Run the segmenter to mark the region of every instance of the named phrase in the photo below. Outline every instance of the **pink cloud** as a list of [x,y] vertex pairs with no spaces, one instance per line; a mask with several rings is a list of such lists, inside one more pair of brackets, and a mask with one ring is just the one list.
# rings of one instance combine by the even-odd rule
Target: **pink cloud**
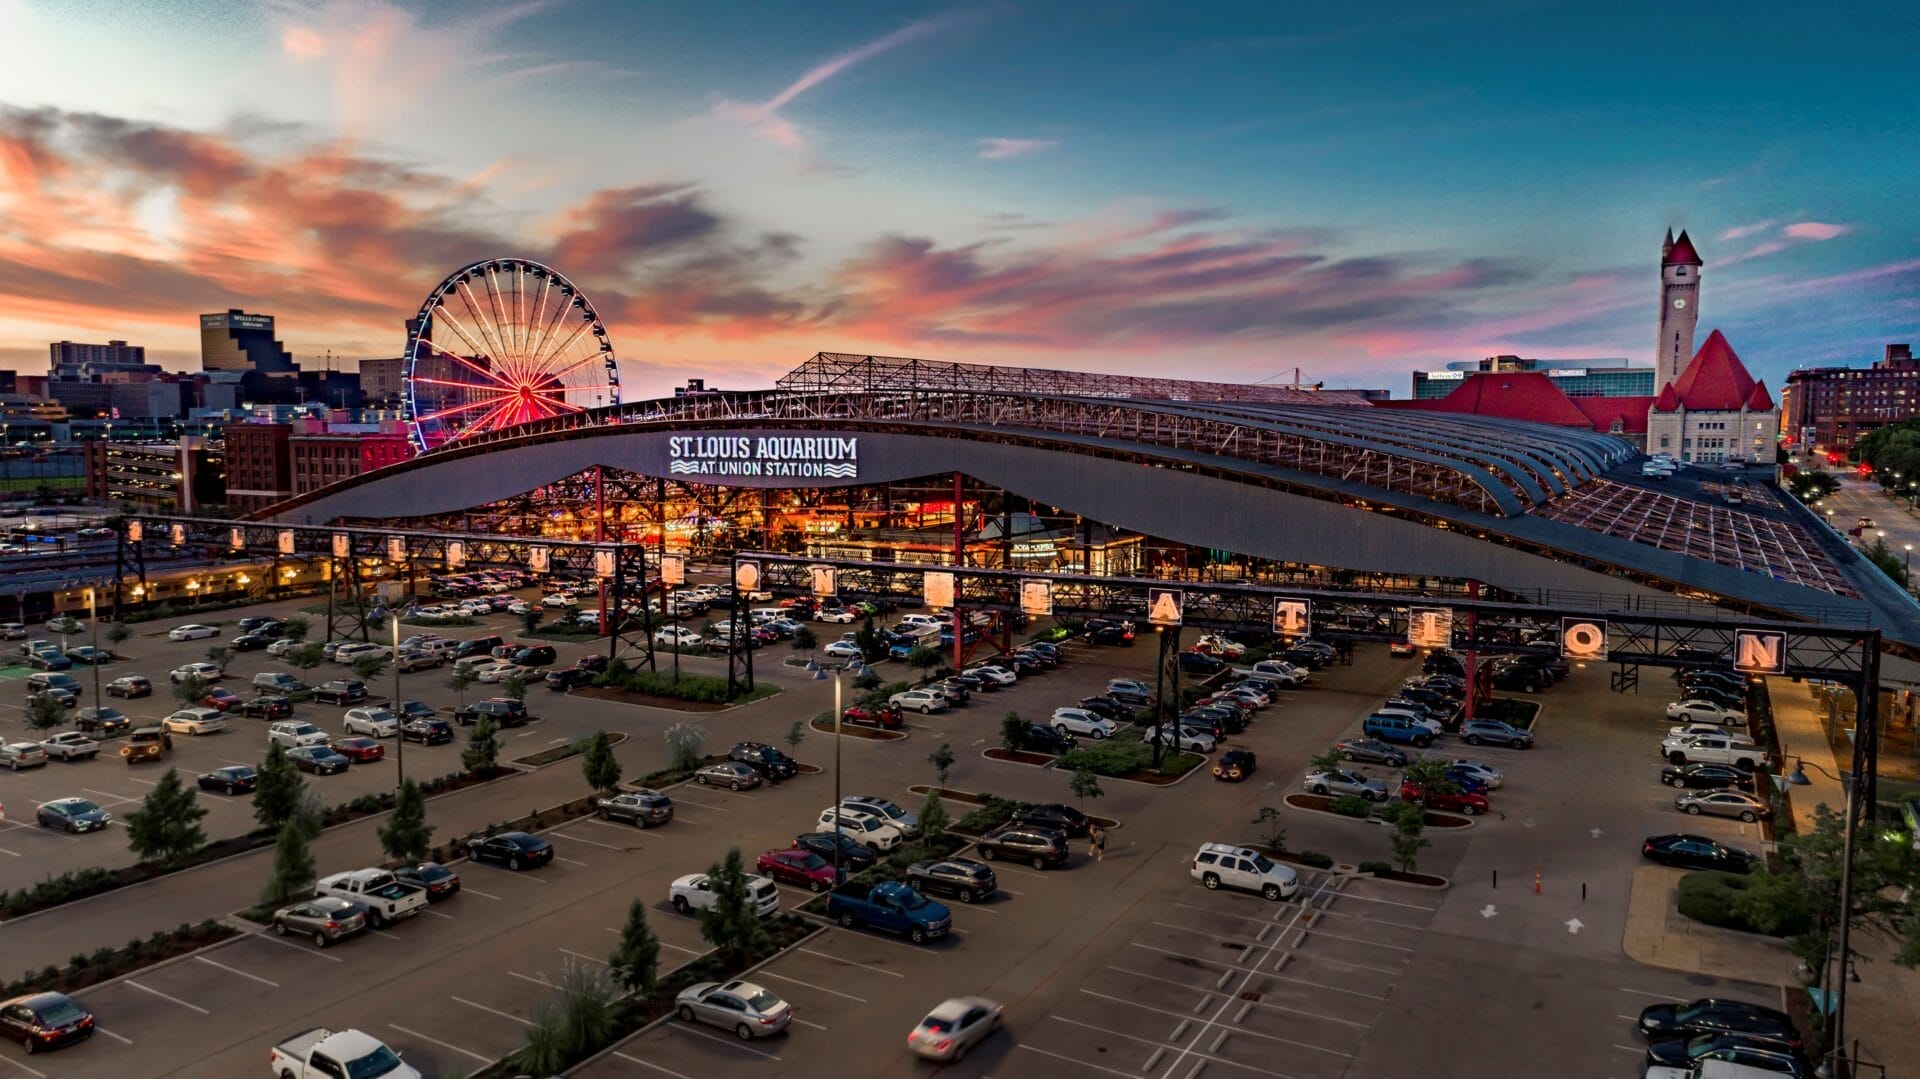
[[1057,140],[1045,139],[1027,139],[996,137],[978,139],[978,156],[983,159],[996,160],[1015,158],[1052,149],[1059,145]]
[[1728,242],[1735,241],[1764,232],[1776,226],[1776,220],[1769,219],[1761,222],[1730,228],[1723,231],[1717,238],[1722,242]]
[[1786,225],[1782,231],[1785,236],[1797,239],[1816,241],[1830,240],[1854,230],[1852,226],[1817,222],[1800,222]]

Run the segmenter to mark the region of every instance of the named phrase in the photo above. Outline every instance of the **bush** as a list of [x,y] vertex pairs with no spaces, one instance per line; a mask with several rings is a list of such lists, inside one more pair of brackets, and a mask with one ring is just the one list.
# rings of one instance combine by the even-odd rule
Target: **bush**
[[1678,886],[1678,908],[1681,915],[1707,925],[1745,932],[1758,932],[1740,910],[1740,898],[1751,882],[1747,875],[1716,871],[1695,871],[1683,877]]
[[1324,869],[1333,867],[1334,861],[1330,856],[1314,851],[1302,851],[1295,856],[1300,863],[1316,868]]
[[594,679],[593,685],[699,703],[725,704],[729,701],[727,679],[683,672],[676,684],[671,675],[648,670],[627,668],[623,665],[610,665],[608,670]]
[[1331,799],[1328,809],[1337,814],[1354,818],[1366,818],[1372,814],[1373,803],[1363,797],[1355,795],[1342,795]]
[[1380,875],[1391,871],[1392,867],[1390,863],[1379,861],[1363,861],[1357,865],[1358,871],[1363,874]]
[[988,795],[986,801],[953,823],[952,830],[976,834],[982,834],[1006,822],[1016,810],[1026,807],[1029,803]]

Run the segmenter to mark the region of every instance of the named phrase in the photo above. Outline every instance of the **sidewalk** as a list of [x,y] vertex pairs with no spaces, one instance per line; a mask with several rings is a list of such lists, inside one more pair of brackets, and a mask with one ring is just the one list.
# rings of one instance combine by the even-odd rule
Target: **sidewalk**
[[[1920,971],[1906,969],[1891,962],[1896,943],[1876,934],[1856,933],[1851,947],[1861,956],[1857,968],[1860,979],[1847,990],[1847,1039],[1860,1042],[1864,1059],[1883,1061],[1920,1061]],[[1769,680],[1775,724],[1790,773],[1792,756],[1808,761],[1805,773],[1812,785],[1788,788],[1796,830],[1810,829],[1815,807],[1825,803],[1836,813],[1844,812],[1845,795],[1841,784],[1821,771],[1837,776],[1852,765],[1850,761],[1837,759],[1824,731],[1810,685],[1779,678]]]
[[1783,942],[1696,923],[1677,913],[1675,891],[1686,870],[1652,865],[1635,870],[1622,949],[1635,961],[1652,966],[1760,984],[1792,988],[1796,983],[1792,973],[1799,964]]

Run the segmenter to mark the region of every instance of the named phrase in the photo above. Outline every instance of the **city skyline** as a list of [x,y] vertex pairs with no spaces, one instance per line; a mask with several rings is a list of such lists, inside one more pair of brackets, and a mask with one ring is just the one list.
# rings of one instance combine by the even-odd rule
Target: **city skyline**
[[[775,6],[706,13],[564,1],[471,8],[362,2],[168,5],[164,10],[0,0],[0,35],[18,54],[0,76],[0,365],[36,371],[51,341],[128,339],[169,369],[197,369],[197,315],[236,307],[274,315],[299,361],[400,355],[406,319],[443,275],[478,257],[546,259],[583,287],[605,316],[632,397],[658,395],[690,375],[720,386],[755,386],[822,349],[1062,367],[1249,381],[1293,377],[1406,392],[1410,371],[1491,354],[1652,357],[1660,233],[1686,227],[1705,257],[1700,327],[1723,330],[1758,376],[1777,386],[1795,366],[1870,363],[1886,344],[1920,334],[1920,221],[1888,177],[1912,171],[1914,111],[1898,70],[1851,62],[1916,16],[1893,7],[1836,21],[1782,7],[1661,9],[1658,41],[1631,20],[1504,3],[1417,14],[1382,6],[1334,17],[1216,10],[843,5],[803,18]],[[99,78],[60,77],[92,63]]]

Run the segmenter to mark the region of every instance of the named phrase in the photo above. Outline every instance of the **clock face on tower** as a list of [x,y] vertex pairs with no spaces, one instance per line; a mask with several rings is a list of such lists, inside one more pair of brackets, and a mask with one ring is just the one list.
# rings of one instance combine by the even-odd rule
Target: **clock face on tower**
[[1677,298],[1673,300],[1673,307],[1677,310],[1684,310],[1687,305],[1687,301],[1683,298]]

